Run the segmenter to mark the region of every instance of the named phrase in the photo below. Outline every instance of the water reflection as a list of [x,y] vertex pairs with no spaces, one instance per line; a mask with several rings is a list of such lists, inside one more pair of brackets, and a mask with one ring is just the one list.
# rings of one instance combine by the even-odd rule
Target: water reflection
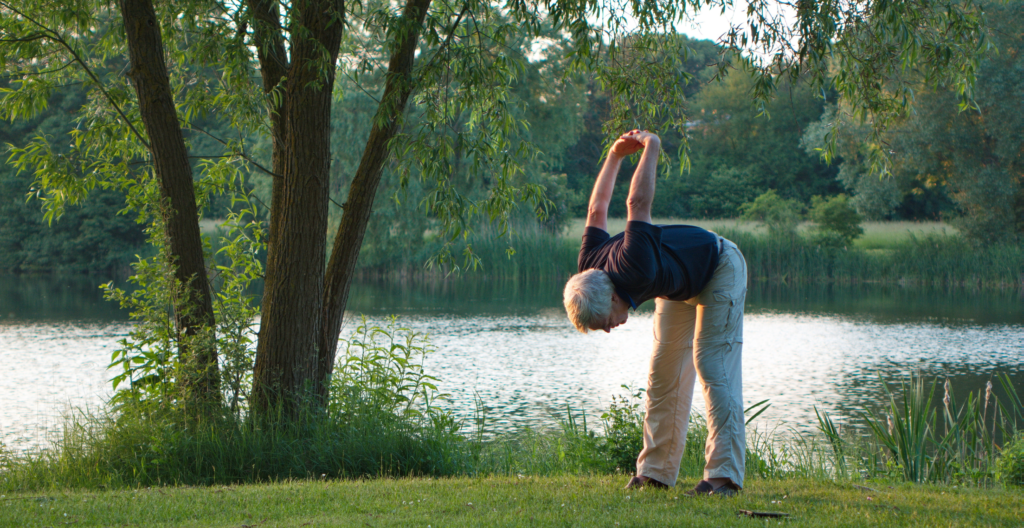
[[61,414],[73,408],[96,408],[109,398],[111,387],[106,367],[117,341],[126,337],[130,327],[124,322],[111,323],[80,320],[72,321],[55,321],[7,320],[0,323],[0,432],[0,442],[11,448],[25,448],[42,444],[48,435],[61,425]]
[[[748,403],[767,398],[774,404],[764,416],[765,427],[783,421],[801,430],[814,427],[813,404],[830,410],[843,420],[855,421],[859,410],[882,403],[884,395],[878,374],[893,381],[916,370],[928,376],[951,376],[958,400],[982,387],[995,372],[1008,372],[1024,395],[1024,305],[1019,292],[987,292],[913,289],[887,286],[775,286],[754,284],[749,291],[744,356],[745,398]],[[561,281],[491,281],[471,277],[446,281],[408,282],[365,281],[354,285],[343,335],[350,333],[360,312],[376,322],[391,314],[400,314],[406,326],[430,334],[437,350],[427,361],[426,370],[442,378],[442,390],[451,393],[450,405],[462,418],[472,419],[476,394],[485,402],[491,432],[554,426],[568,407],[586,410],[592,424],[624,383],[641,387],[645,381],[651,338],[651,303],[612,333],[577,334],[561,310]],[[48,281],[43,278],[0,279],[0,414],[1,440],[11,448],[38,444],[40,427],[50,427],[65,406],[99,405],[110,394],[106,365],[117,341],[128,332],[124,314],[104,301],[95,280]]]
[[117,304],[103,300],[103,293],[99,286],[110,279],[85,276],[17,275],[0,275],[0,321],[59,320],[124,321],[128,316],[127,311],[121,310]]
[[[965,288],[925,288],[867,284],[855,285],[811,284],[784,285],[754,282],[749,288],[747,300],[747,313],[782,313],[849,316],[879,323],[916,322],[948,322],[952,324],[1018,324],[1024,322],[1024,290],[991,290],[981,291]],[[438,280],[422,282],[372,280],[354,284],[349,302],[349,309],[358,313],[376,314],[449,313],[453,314],[530,313],[545,309],[560,309],[563,281],[543,280],[525,282],[488,280],[470,277],[456,280]],[[653,301],[640,306],[640,312],[653,311]]]

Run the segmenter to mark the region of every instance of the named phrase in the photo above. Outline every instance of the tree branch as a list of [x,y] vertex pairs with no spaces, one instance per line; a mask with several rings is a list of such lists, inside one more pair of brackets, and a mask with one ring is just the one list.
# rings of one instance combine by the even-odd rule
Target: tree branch
[[48,38],[64,47],[73,56],[73,62],[77,62],[85,72],[92,80],[96,87],[105,97],[114,108],[138,140],[149,150],[151,150],[150,144],[135,127],[131,120],[127,117],[96,75],[88,66],[77,52],[59,33],[17,9],[7,2],[0,2],[0,6],[5,7],[23,18],[43,30],[44,38]]
[[215,157],[237,157],[242,159],[255,166],[262,171],[271,176],[277,178],[283,178],[283,176],[272,171],[266,168],[254,160],[243,152],[236,152],[228,143],[206,131],[197,127],[183,123],[185,127],[184,130],[199,132],[207,136],[228,148],[233,153],[229,156],[212,156]]

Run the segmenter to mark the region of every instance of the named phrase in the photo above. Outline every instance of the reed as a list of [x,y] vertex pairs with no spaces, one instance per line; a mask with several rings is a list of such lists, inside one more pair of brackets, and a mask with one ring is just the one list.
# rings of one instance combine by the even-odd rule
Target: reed
[[[771,235],[747,222],[716,220],[701,223],[738,244],[747,261],[750,280],[789,283],[837,283],[841,284],[884,283],[923,286],[1024,289],[1024,244],[1010,243],[973,245],[942,224],[888,226],[883,224],[865,226],[868,239],[845,247],[821,243],[805,228],[792,235]],[[582,226],[571,224],[565,235],[555,234],[534,224],[526,223],[515,227],[511,238],[484,226],[453,247],[451,252],[458,257],[468,248],[480,259],[475,267],[459,259],[460,271],[505,280],[561,279],[575,273]],[[360,276],[444,277],[454,270],[452,266],[424,267],[424,263],[441,248],[440,242],[435,240],[410,259],[360,267]],[[610,221],[611,231],[624,227],[624,221]]]
[[[874,437],[882,448],[884,455],[879,461],[888,470],[897,472],[905,481],[916,482],[970,483],[981,484],[993,482],[999,454],[1014,437],[1024,422],[1024,406],[1008,375],[1004,373],[996,377],[1005,392],[1005,400],[998,397],[990,380],[983,389],[970,393],[965,402],[957,403],[948,380],[943,383],[944,394],[940,407],[934,400],[938,379],[929,384],[919,376],[911,376],[910,381],[901,382],[899,395],[894,394],[883,381],[888,401],[883,414],[868,411],[864,417]],[[878,465],[865,469],[875,472],[882,470]]]
[[889,250],[865,250],[854,247],[832,247],[815,243],[800,236],[776,237],[758,235],[742,231],[726,231],[721,234],[737,243],[748,262],[748,274],[751,280],[856,284],[861,283],[892,283],[927,286],[964,286],[990,288],[1024,288],[1024,246],[1012,243],[975,247],[956,236],[910,237]]

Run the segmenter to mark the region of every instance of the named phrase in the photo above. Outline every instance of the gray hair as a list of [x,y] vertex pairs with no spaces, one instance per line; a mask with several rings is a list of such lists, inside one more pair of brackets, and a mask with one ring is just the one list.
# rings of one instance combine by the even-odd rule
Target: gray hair
[[611,313],[612,295],[614,291],[614,286],[608,274],[602,270],[596,269],[590,269],[574,275],[568,280],[563,293],[563,302],[570,320],[580,332],[587,333],[592,322],[606,317]]

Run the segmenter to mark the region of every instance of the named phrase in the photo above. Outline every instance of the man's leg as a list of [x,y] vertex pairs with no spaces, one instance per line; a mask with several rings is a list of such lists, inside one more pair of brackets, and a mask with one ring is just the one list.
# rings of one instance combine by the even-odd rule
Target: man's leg
[[637,460],[637,476],[649,478],[673,487],[677,480],[681,458],[684,451],[696,373],[693,360],[693,342],[696,307],[687,303],[670,301],[658,298],[656,302],[656,310],[654,320],[654,343],[650,366],[643,433],[644,447]]
[[742,343],[743,317],[746,289],[746,264],[740,251],[730,241],[725,241],[725,247],[713,279],[698,297],[697,316],[694,343],[694,363],[703,387],[703,393],[707,408],[708,437],[705,449],[706,464],[704,478],[717,488],[729,482],[741,489],[744,481],[745,451],[745,434],[742,392]]

